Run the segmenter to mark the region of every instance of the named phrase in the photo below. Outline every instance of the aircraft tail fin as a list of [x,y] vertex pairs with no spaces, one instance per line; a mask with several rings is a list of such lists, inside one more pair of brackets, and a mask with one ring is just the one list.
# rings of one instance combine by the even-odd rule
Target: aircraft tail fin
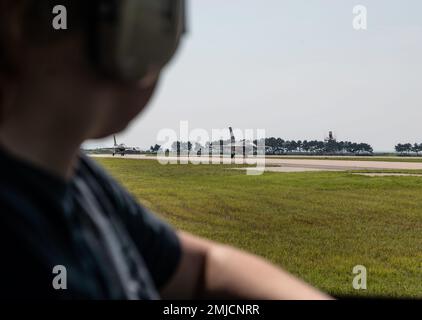
[[231,138],[231,142],[234,143],[235,143],[235,139],[234,134],[232,128],[233,127],[229,127]]
[[113,135],[114,141],[114,146],[117,146],[116,137],[117,136]]

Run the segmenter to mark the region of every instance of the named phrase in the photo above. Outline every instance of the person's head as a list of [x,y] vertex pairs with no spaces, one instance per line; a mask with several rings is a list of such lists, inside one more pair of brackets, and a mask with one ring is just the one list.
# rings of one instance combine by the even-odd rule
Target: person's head
[[[57,130],[73,129],[78,138],[99,138],[121,130],[144,108],[154,91],[161,70],[155,68],[142,79],[124,79],[108,76],[101,72],[95,62],[96,57],[92,55],[92,47],[97,39],[93,38],[91,5],[102,1],[70,0],[53,1],[49,0],[0,0],[0,127],[11,119],[20,119],[29,118],[35,122],[48,118],[57,124]],[[54,16],[51,8],[59,4],[67,8],[68,30],[54,30],[52,23]]]

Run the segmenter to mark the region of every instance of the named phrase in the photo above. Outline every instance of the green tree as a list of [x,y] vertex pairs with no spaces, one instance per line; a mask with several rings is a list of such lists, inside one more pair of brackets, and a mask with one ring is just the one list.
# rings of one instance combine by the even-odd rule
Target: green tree
[[400,143],[395,146],[395,150],[396,152],[401,154],[402,155],[404,150],[403,145]]
[[422,142],[421,144],[415,143],[414,144],[412,147],[412,152],[416,153],[417,156],[419,156],[419,153],[422,152]]
[[412,144],[410,143],[406,143],[405,145],[404,143],[405,152],[408,153],[408,154],[412,152]]
[[161,146],[157,144],[155,146],[151,146],[150,148],[150,152],[152,153],[156,153],[160,150]]

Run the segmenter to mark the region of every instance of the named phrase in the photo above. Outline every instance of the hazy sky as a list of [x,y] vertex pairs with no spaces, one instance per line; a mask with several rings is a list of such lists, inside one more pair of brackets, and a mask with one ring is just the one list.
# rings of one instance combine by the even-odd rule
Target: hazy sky
[[[157,132],[163,128],[172,128],[178,131],[180,121],[187,120],[191,129],[198,128],[211,129],[231,126],[242,129],[265,129],[267,136],[275,136],[287,139],[323,139],[331,129],[338,139],[370,143],[376,151],[391,151],[397,142],[422,142],[422,1],[418,0],[232,0],[189,0],[189,32],[175,59],[166,69],[160,86],[147,111],[134,120],[127,130],[118,135],[119,142],[144,148],[156,143]],[[356,31],[352,26],[354,5],[364,4],[368,10],[368,30]],[[91,142],[87,145],[112,146],[112,139]]]

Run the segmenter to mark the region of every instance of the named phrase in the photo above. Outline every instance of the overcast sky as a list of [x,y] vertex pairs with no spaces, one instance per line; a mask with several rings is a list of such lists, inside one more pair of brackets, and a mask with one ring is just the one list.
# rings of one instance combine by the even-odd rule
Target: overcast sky
[[[155,143],[159,129],[172,128],[178,131],[180,121],[187,120],[191,129],[202,128],[207,130],[231,126],[241,129],[265,129],[267,135],[291,139],[323,139],[331,129],[338,139],[370,143],[376,151],[390,151],[397,142],[422,142],[422,1],[417,0],[231,0],[189,0],[189,32],[173,62],[167,67],[160,86],[148,109],[131,123],[128,129],[117,136],[119,143],[146,148]],[[368,29],[364,31],[353,30],[353,7],[360,4],[368,8]],[[112,139],[90,142],[88,146],[112,146]]]

